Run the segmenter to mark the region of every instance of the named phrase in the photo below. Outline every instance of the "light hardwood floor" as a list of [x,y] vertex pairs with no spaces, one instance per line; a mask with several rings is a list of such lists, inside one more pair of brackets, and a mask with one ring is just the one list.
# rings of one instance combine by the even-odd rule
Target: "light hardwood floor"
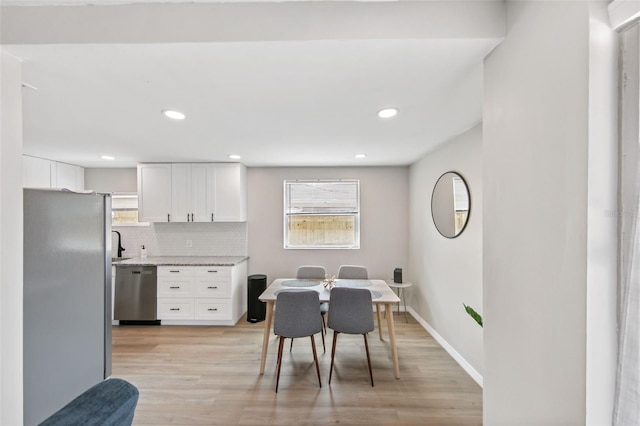
[[401,378],[395,380],[386,331],[384,341],[379,340],[377,330],[369,334],[369,339],[375,387],[370,386],[362,336],[339,335],[332,384],[328,384],[332,330],[326,335],[327,351],[323,354],[320,334],[316,335],[322,382],[319,389],[309,338],[295,339],[292,352],[285,351],[278,394],[274,393],[277,346],[276,336],[272,336],[264,376],[259,375],[263,323],[250,324],[243,318],[235,327],[183,326],[113,326],[113,377],[124,378],[139,388],[140,396],[134,420],[135,425],[323,425],[328,424],[361,425],[480,425],[482,421],[482,390],[413,318],[407,325],[402,316],[395,318]]

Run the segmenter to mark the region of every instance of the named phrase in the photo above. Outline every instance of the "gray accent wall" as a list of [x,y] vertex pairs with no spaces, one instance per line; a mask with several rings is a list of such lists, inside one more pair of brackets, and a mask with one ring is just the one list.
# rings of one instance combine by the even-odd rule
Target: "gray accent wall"
[[[248,202],[249,206],[248,221],[249,274],[266,274],[270,283],[275,278],[295,276],[298,266],[308,264],[323,265],[329,274],[337,274],[340,264],[355,264],[368,266],[370,278],[392,278],[394,268],[401,267],[410,275],[406,261],[408,257],[408,167],[329,167],[307,167],[303,168],[248,168]],[[360,179],[361,236],[360,249],[322,250],[298,249],[283,249],[283,183],[285,179]]]
[[101,193],[137,193],[137,168],[85,168],[85,189]]
[[[294,276],[298,266],[305,264],[317,264],[325,266],[329,274],[336,274],[341,264],[356,264],[368,266],[371,278],[392,279],[394,267],[404,268],[406,278],[410,275],[407,262],[408,256],[409,213],[408,208],[408,167],[320,167],[286,168],[248,168],[248,221],[244,223],[159,223],[148,226],[118,226],[113,228],[122,233],[122,244],[128,250],[123,253],[124,257],[139,256],[140,245],[144,244],[149,256],[204,256],[249,255],[249,274],[267,274],[269,281],[276,278]],[[285,179],[360,179],[361,234],[360,249],[322,250],[283,249],[283,183]],[[86,169],[86,179],[91,188],[103,192],[132,192],[126,189],[134,187],[136,176],[125,169]],[[187,247],[187,239],[192,243],[192,247]]]
[[[482,178],[482,125],[478,125],[429,153],[411,166],[409,179],[410,195],[409,279],[412,283],[410,303],[414,311],[430,328],[435,337],[456,357],[458,362],[466,364],[476,372],[475,380],[482,379],[484,360],[483,353],[482,328],[465,312],[463,304],[471,306],[482,315],[482,216],[483,183]],[[431,198],[434,186],[441,175],[449,171],[455,171],[465,179],[469,188],[470,198],[470,209],[469,220],[465,229],[458,237],[452,239],[443,237],[435,227],[431,212]]]

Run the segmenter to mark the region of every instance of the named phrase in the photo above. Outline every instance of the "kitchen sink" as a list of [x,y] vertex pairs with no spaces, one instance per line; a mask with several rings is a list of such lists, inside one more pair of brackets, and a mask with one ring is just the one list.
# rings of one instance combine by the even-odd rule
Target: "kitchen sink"
[[132,259],[129,257],[112,257],[112,264],[114,264],[125,260]]

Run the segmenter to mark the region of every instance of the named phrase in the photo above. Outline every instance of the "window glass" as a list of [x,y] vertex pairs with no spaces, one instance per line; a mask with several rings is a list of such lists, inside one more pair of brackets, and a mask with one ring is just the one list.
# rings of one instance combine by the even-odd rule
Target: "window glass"
[[114,193],[112,196],[112,226],[133,225],[145,225],[148,223],[138,223],[138,198],[136,193],[122,193],[118,194]]
[[355,249],[359,247],[359,180],[317,180],[313,181],[287,180],[284,184],[284,248],[338,248]]

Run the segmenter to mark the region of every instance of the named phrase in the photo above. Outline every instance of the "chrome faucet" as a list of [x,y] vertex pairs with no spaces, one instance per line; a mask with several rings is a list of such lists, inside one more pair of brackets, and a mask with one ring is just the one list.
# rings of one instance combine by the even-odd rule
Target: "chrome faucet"
[[121,244],[121,235],[119,231],[112,230],[112,232],[116,233],[118,236],[118,242],[117,253],[117,257],[120,258],[122,257],[122,252],[126,250],[125,249]]

